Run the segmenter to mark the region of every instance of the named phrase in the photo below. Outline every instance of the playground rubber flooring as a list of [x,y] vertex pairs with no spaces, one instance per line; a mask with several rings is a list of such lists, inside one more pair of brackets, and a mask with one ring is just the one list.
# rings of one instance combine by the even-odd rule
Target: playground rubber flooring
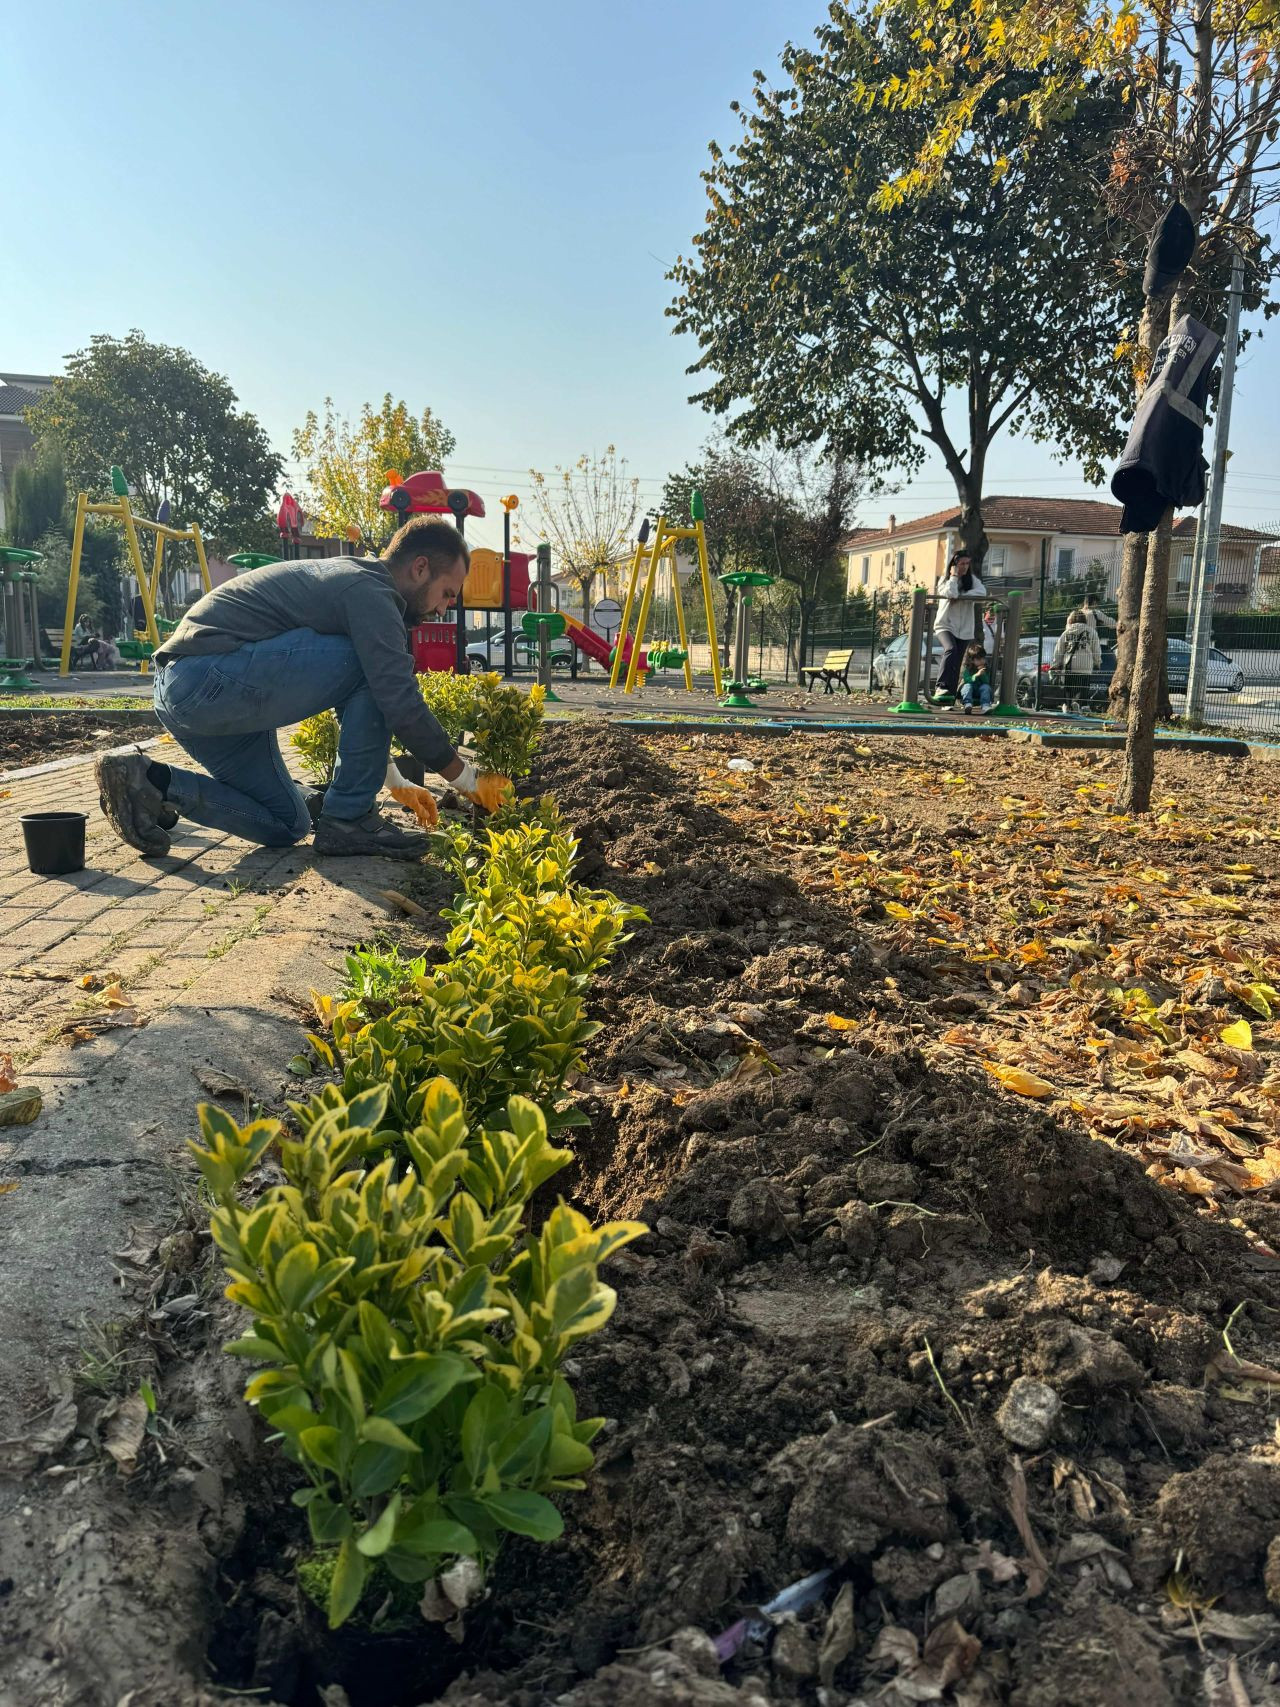
[[[430,869],[348,873],[185,833],[173,868],[156,871],[90,840],[96,872],[35,897],[6,845],[5,1013],[48,1106],[0,1162],[0,1275],[15,1343],[0,1509],[0,1702],[74,1707],[344,1707],[746,1707],[766,1703],[1068,1707],[1270,1702],[1280,1649],[1280,1493],[1274,1396],[1280,1380],[1280,1216],[1274,1188],[1280,1053],[1274,1009],[1280,864],[1280,766],[1262,759],[1161,754],[1154,814],[1132,821],[1113,811],[1114,756],[1048,752],[994,739],[941,748],[836,735],[693,731],[656,737],[586,718],[547,731],[539,778],[580,833],[582,877],[645,907],[649,917],[596,991],[599,1031],[574,1097],[586,1118],[566,1192],[594,1216],[639,1215],[653,1231],[610,1265],[619,1308],[570,1368],[583,1413],[609,1417],[586,1492],[565,1497],[565,1536],[545,1547],[513,1539],[460,1638],[324,1633],[292,1585],[303,1534],[289,1472],[237,1397],[244,1371],[217,1350],[237,1330],[182,1161],[196,1097],[276,1112],[299,1090],[290,1062],[313,1018],[307,991],[335,989],[344,945],[390,931],[418,950],[442,934],[437,919],[394,925],[377,892],[394,884],[433,913],[445,889]],[[127,1013],[80,968],[116,982],[140,1018],[75,1041],[65,1024]],[[776,1625],[752,1611],[810,1577],[794,1616]],[[146,1431],[126,1432],[142,1379],[157,1397]]]

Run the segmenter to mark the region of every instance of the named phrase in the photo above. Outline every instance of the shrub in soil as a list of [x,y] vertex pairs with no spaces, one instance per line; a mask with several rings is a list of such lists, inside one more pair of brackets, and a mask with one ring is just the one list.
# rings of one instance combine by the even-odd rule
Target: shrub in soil
[[424,1083],[443,1072],[459,1087],[469,1120],[481,1127],[502,1116],[507,1097],[518,1092],[542,1106],[554,1130],[573,1122],[558,1106],[565,1080],[582,1065],[583,1049],[599,1027],[585,1016],[588,981],[626,939],[626,926],[644,915],[608,894],[588,891],[571,882],[577,844],[571,836],[536,822],[486,832],[481,842],[460,831],[443,841],[462,890],[445,917],[452,926],[446,944],[448,958],[434,973],[409,979],[408,998],[390,1012],[352,1000],[333,1007],[331,1036],[310,1038],[323,1064],[340,1074],[348,1097],[379,1084],[390,1089],[390,1124],[407,1129],[419,1123]]
[[[480,845],[463,832],[442,841],[461,885],[441,968],[357,954],[347,964],[355,999],[334,1007],[332,1039],[311,1038],[318,1056],[343,1076],[306,1104],[294,1103],[297,1137],[270,1120],[240,1126],[220,1108],[201,1108],[202,1143],[191,1147],[216,1205],[210,1227],[232,1281],[227,1296],[253,1313],[253,1328],[226,1349],[266,1364],[245,1390],[309,1481],[292,1498],[305,1511],[316,1553],[299,1575],[305,1589],[324,1596],[332,1629],[351,1618],[367,1594],[411,1610],[409,1587],[425,1586],[419,1608],[427,1619],[452,1620],[476,1595],[506,1533],[551,1541],[563,1526],[547,1493],[580,1487],[602,1419],[580,1421],[561,1365],[571,1345],[609,1320],[615,1294],[598,1279],[600,1262],[646,1229],[632,1220],[597,1227],[561,1201],[534,1236],[526,1212],[533,1195],[573,1159],[549,1140],[547,1117],[594,1027],[582,1016],[588,978],[612,954],[638,910],[573,884],[574,839],[543,819],[488,832]],[[285,1179],[245,1204],[241,1187],[274,1148]],[[371,1021],[363,1009],[408,986],[412,999]]]
[[332,781],[336,765],[339,728],[337,717],[332,710],[326,710],[302,721],[289,739],[298,755],[302,770],[310,783],[316,788],[327,788]]
[[[375,1089],[349,1103],[333,1088],[297,1109],[302,1136],[289,1140],[272,1121],[240,1127],[222,1110],[205,1107],[196,1159],[217,1204],[210,1226],[233,1282],[227,1295],[253,1312],[253,1329],[226,1349],[266,1364],[245,1390],[309,1480],[293,1501],[305,1509],[315,1546],[333,1557],[327,1575],[329,1623],[335,1628],[355,1611],[375,1569],[404,1584],[428,1583],[459,1558],[477,1562],[476,1588],[506,1532],[552,1540],[563,1526],[547,1492],[580,1487],[602,1419],[578,1421],[571,1390],[557,1371],[569,1346],[607,1321],[615,1296],[597,1277],[601,1260],[645,1230],[627,1221],[596,1228],[562,1203],[534,1239],[523,1230],[529,1196],[571,1159],[548,1142],[545,1120],[534,1105],[513,1096],[508,1107],[509,1130],[484,1133],[473,1155],[457,1091],[439,1078],[425,1088],[421,1125],[399,1135],[412,1161],[401,1173],[390,1155],[375,1162],[387,1094]],[[278,1143],[284,1180],[246,1206],[237,1189],[272,1143]],[[460,1605],[446,1587],[444,1605]]]

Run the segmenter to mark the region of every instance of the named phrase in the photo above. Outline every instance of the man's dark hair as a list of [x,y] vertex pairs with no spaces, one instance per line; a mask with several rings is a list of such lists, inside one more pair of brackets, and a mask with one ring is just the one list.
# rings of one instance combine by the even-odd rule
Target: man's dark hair
[[395,533],[382,554],[382,561],[393,569],[400,568],[422,555],[428,558],[434,578],[460,560],[469,569],[470,549],[464,537],[452,523],[432,516],[415,516],[406,521]]

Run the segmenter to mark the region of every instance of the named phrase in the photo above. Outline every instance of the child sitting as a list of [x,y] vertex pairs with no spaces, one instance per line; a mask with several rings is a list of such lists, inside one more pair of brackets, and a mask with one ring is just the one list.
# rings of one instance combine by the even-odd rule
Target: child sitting
[[992,692],[988,673],[986,652],[981,641],[975,640],[966,650],[963,661],[961,685],[959,694],[962,713],[968,715],[977,707],[981,713],[989,709],[992,702]]

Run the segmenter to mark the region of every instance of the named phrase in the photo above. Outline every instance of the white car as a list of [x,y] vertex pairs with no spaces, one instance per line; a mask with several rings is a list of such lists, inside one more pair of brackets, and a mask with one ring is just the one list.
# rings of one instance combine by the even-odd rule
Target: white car
[[[501,671],[504,667],[504,635],[500,629],[490,635],[486,646],[483,634],[476,634],[468,641],[465,650],[472,668],[482,671]],[[516,623],[512,636],[513,667],[520,669],[536,668],[538,656],[536,643]],[[550,642],[551,664],[557,668],[570,666],[573,648],[567,637],[562,636]]]
[[[891,693],[900,693],[905,690],[908,638],[906,633],[893,639],[873,657],[871,668],[871,690],[883,689]],[[935,633],[932,637],[932,660],[931,679],[935,681],[944,655],[943,644]],[[925,653],[921,647],[921,663],[923,667]]]

